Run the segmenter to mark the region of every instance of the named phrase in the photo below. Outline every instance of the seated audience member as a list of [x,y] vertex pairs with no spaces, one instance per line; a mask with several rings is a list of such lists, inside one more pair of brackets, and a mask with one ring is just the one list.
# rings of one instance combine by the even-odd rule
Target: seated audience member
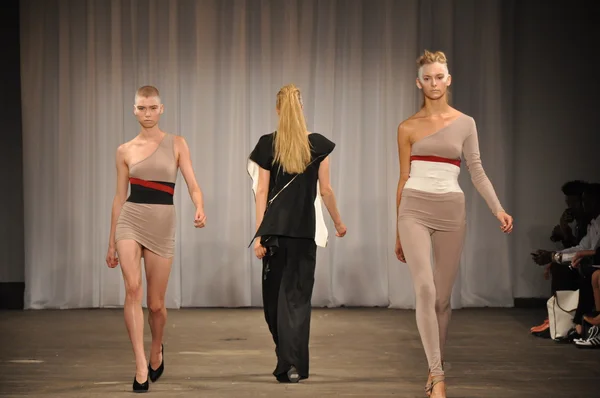
[[[590,184],[586,187],[582,197],[583,210],[586,216],[591,220],[587,226],[587,230],[586,234],[576,246],[564,249],[556,252],[552,252],[544,250],[539,250],[532,254],[535,262],[540,265],[548,264],[550,262],[554,262],[565,267],[571,266],[575,269],[582,260],[588,257],[594,256],[600,244],[600,184]],[[591,275],[585,275],[579,272],[579,301],[577,310],[574,318],[575,328],[569,335],[569,340],[580,338],[583,334],[583,315],[595,311],[595,306],[591,279]],[[565,263],[560,257],[568,254],[573,256],[570,263]]]
[[[584,329],[582,338],[576,339],[573,340],[578,348],[600,348],[600,249],[597,249],[590,266],[586,267],[579,265],[582,275],[586,278],[589,274],[593,291],[595,311],[584,315],[583,318]],[[573,265],[578,266],[578,265],[575,261]]]
[[[585,235],[587,222],[585,220],[585,214],[583,210],[582,199],[583,193],[588,183],[576,180],[565,183],[561,188],[567,206],[560,218],[559,224],[554,227],[550,240],[561,243],[563,249],[569,248],[578,244]],[[544,277],[551,280],[551,295],[560,290],[575,290],[579,289],[579,276],[577,271],[559,264],[550,262],[545,265]],[[531,328],[530,332],[538,336],[549,337],[549,321],[547,317],[542,324]]]
[[577,180],[567,182],[561,188],[562,193],[563,191],[566,207],[560,219],[559,224],[554,227],[550,239],[551,241],[561,243],[564,248],[569,248],[577,245],[585,235],[587,223],[585,219],[585,213],[583,209],[582,199],[584,191],[589,184],[583,181]]
[[[581,273],[585,276],[591,274],[590,278],[593,292],[595,311],[587,314],[583,317],[585,321],[594,326],[600,326],[600,248],[595,250],[595,254],[593,257],[592,265]],[[577,266],[576,262],[574,265]]]

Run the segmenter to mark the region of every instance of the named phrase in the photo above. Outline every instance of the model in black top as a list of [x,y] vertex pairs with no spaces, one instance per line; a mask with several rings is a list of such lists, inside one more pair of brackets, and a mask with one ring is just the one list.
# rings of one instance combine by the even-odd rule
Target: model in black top
[[276,132],[262,136],[250,156],[250,160],[258,165],[258,183],[255,191],[256,201],[256,232],[254,242],[254,250],[257,257],[263,260],[262,292],[265,318],[275,343],[277,365],[273,373],[279,382],[296,382],[309,376],[309,343],[311,306],[316,260],[316,235],[318,226],[315,202],[318,190],[335,226],[336,236],[343,237],[346,233],[346,228],[341,219],[329,178],[329,155],[336,145],[320,134],[308,132],[302,110],[301,92],[292,83],[281,88],[277,95],[276,110],[279,116],[278,128]]

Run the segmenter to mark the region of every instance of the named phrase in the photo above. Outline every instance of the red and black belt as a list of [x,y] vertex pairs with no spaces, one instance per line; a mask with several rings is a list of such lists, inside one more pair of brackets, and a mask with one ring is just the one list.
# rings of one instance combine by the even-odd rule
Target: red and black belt
[[131,188],[130,195],[127,200],[129,202],[151,204],[173,204],[173,200],[175,183],[156,181],[150,181],[132,177],[129,180]]

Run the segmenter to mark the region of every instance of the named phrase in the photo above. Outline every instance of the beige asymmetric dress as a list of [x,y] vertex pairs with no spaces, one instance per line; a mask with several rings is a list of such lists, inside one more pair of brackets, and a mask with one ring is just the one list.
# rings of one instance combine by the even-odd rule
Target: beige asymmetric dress
[[[460,263],[466,228],[465,196],[458,182],[462,155],[465,159],[473,184],[485,201],[494,215],[504,211],[493,187],[483,168],[480,155],[477,128],[473,118],[462,113],[458,118],[439,130],[419,140],[411,146],[410,174],[401,194],[398,221],[398,230],[401,244],[413,281],[416,299],[416,319],[432,377],[443,376],[442,362],[450,316],[450,299]],[[435,267],[431,263],[432,251]]]
[[149,156],[129,167],[130,189],[130,195],[124,204],[117,221],[115,236],[116,241],[127,239],[135,240],[143,247],[162,257],[169,258],[174,256],[176,216],[173,200],[174,189],[178,170],[178,166],[174,148],[174,135],[166,133],[156,150]]

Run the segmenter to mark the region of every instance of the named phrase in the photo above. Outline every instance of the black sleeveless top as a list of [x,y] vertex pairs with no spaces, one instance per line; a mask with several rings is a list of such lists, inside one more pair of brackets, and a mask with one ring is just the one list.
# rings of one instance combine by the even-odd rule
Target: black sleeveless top
[[[266,210],[262,222],[253,239],[259,236],[283,236],[287,237],[315,239],[315,232],[316,220],[314,203],[317,195],[318,170],[321,162],[333,151],[335,144],[324,136],[317,133],[312,133],[308,135],[311,151],[311,163],[302,174],[291,174],[285,173],[278,163],[274,163],[274,133],[261,136],[249,158],[262,168],[270,171],[270,179]],[[279,192],[278,196],[270,204],[269,201]],[[288,186],[283,189],[294,177],[296,177]]]

